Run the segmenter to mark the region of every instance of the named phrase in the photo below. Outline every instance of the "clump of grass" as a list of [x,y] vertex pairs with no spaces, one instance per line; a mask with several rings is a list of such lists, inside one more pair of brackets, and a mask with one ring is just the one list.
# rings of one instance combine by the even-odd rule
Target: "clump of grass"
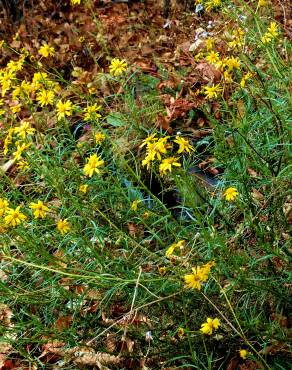
[[[154,130],[152,123],[163,110],[155,85],[157,80],[140,72],[131,73],[125,62],[114,58],[108,72],[97,77],[106,81],[108,94],[100,97],[92,87],[85,93],[76,80],[67,84],[57,75],[45,70],[25,51],[0,71],[2,95],[16,100],[10,106],[3,101],[1,112],[4,128],[2,134],[3,146],[0,211],[1,245],[1,278],[2,304],[0,308],[1,333],[6,347],[7,358],[16,359],[18,364],[42,367],[59,362],[60,367],[85,365],[96,366],[103,362],[118,368],[160,367],[226,368],[233,357],[239,366],[245,362],[259,368],[284,369],[288,366],[287,320],[289,309],[289,262],[291,258],[288,233],[289,203],[288,123],[290,115],[288,83],[289,69],[285,56],[288,46],[278,30],[269,38],[268,23],[261,21],[257,14],[249,17],[246,24],[226,36],[226,56],[216,52],[217,39],[210,41],[196,60],[207,58],[222,74],[220,83],[202,87],[195,93],[205,98],[203,110],[213,129],[204,141],[215,160],[213,165],[223,170],[212,182],[205,176],[201,183],[191,169],[197,168],[206,154],[199,151],[202,142],[182,135],[167,135],[161,130]],[[40,51],[42,60],[53,56],[54,50],[48,45]],[[80,354],[81,350],[96,355],[94,364]],[[220,105],[220,117],[209,108],[216,99]],[[254,52],[255,42],[263,32],[268,34]],[[169,208],[169,193],[175,206]]]

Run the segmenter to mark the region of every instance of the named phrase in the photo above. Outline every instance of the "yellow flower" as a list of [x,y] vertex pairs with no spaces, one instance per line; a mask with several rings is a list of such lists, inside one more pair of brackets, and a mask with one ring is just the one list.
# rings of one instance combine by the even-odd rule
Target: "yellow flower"
[[32,86],[34,89],[38,89],[40,88],[48,82],[47,77],[47,73],[43,72],[35,72],[32,81]]
[[254,75],[250,72],[247,72],[242,78],[240,82],[240,86],[243,88],[245,87],[246,83],[246,81],[252,77]]
[[204,92],[204,93],[208,99],[210,99],[217,98],[219,93],[220,93],[224,90],[223,89],[220,85],[221,84],[216,84],[218,85],[206,86],[205,85]]
[[16,209],[10,208],[9,207],[6,211],[6,215],[4,219],[6,225],[14,227],[18,225],[27,218],[20,210],[20,206],[19,205]]
[[19,127],[15,127],[14,131],[20,138],[24,140],[25,139],[27,135],[33,135],[36,130],[35,129],[30,127],[30,123],[27,121],[23,121]]
[[85,194],[88,192],[88,187],[90,187],[86,184],[81,184],[79,187],[79,191]]
[[142,200],[134,200],[131,205],[131,210],[136,211],[137,211],[138,207],[138,204],[142,202]]
[[215,43],[213,38],[210,38],[206,39],[206,47],[208,51],[212,50],[214,46]]
[[270,36],[267,32],[266,34],[264,34],[261,38],[262,43],[265,44],[266,44],[272,41],[272,39],[271,34]]
[[166,274],[166,269],[163,265],[163,267],[159,267],[158,270],[160,275],[163,276]]
[[224,193],[224,196],[227,201],[232,201],[238,196],[238,192],[236,188],[232,187],[230,187],[226,189]]
[[27,161],[25,160],[21,160],[17,162],[17,166],[18,170],[24,171],[30,168],[29,167],[29,166]]
[[71,5],[75,6],[73,5],[80,5],[81,1],[82,0],[72,0],[70,1]]
[[201,289],[202,277],[201,271],[200,267],[195,267],[197,268],[192,268],[193,273],[191,274],[187,274],[184,276],[185,284],[186,282],[186,287],[199,290]]
[[43,107],[47,105],[51,105],[53,104],[54,94],[52,91],[47,90],[43,89],[37,94],[37,98],[36,99],[40,104]]
[[172,255],[175,250],[176,246],[176,244],[171,245],[168,249],[167,249],[165,254],[167,258],[168,257],[172,256]]
[[206,10],[209,11],[214,8],[219,7],[221,4],[221,0],[209,0],[211,1],[207,1],[205,5],[206,6]]
[[240,349],[239,352],[240,357],[245,360],[248,354],[248,351],[244,349]]
[[105,137],[105,136],[102,132],[98,132],[95,134],[95,138],[96,144],[100,144],[104,141]]
[[229,71],[232,71],[234,69],[239,69],[240,67],[240,61],[239,59],[232,56],[233,57],[227,58],[226,57],[224,61],[226,66],[228,67]]
[[36,219],[39,218],[45,218],[46,214],[49,210],[49,209],[43,202],[39,200],[37,203],[30,203],[29,208],[33,209],[34,210],[33,214]]
[[8,131],[7,135],[4,140],[4,146],[3,144],[4,150],[4,154],[5,156],[8,152],[8,148],[9,146],[12,142],[12,138],[13,138],[12,136],[14,132],[14,128],[10,128]]
[[160,165],[159,166],[159,171],[162,176],[165,175],[166,175],[167,171],[172,172],[172,166],[179,167],[181,167],[181,165],[178,161],[178,158],[172,157],[168,157],[170,158],[163,159]]
[[22,104],[20,103],[18,104],[17,104],[13,106],[10,107],[12,112],[15,113],[17,113],[21,111]]
[[210,51],[210,53],[206,56],[206,60],[211,64],[214,64],[219,61],[219,53],[214,51]]
[[212,335],[213,331],[213,330],[217,330],[219,328],[220,324],[219,320],[217,318],[213,319],[211,318],[207,318],[207,322],[203,323],[201,326],[201,327],[200,331],[204,334],[208,335]]
[[276,23],[277,22],[271,22],[270,25],[267,30],[269,34],[273,37],[274,37],[278,36],[279,32],[278,31],[278,27]]
[[43,44],[40,48],[38,52],[39,52],[39,54],[46,58],[52,56],[54,56],[55,52],[55,51],[54,47],[50,47],[46,42],[45,44]]
[[258,7],[266,6],[268,3],[268,1],[266,0],[259,0],[258,3]]
[[232,40],[228,44],[231,49],[239,48],[244,46],[244,31],[240,28],[239,28],[234,31],[233,30]]
[[110,74],[116,77],[122,74],[126,71],[127,67],[127,64],[125,60],[121,60],[117,58],[114,58],[111,62],[109,69],[110,70]]
[[186,287],[199,290],[201,289],[201,285],[208,280],[208,276],[210,272],[211,268],[216,264],[212,261],[211,261],[200,267],[201,266],[199,266],[192,268],[192,274],[187,274],[184,276],[185,284],[186,282]]
[[195,150],[190,144],[189,141],[179,136],[176,136],[175,140],[173,141],[179,145],[179,148],[177,152],[179,154],[185,151],[188,153]]
[[224,71],[224,82],[227,83],[232,83],[233,81],[232,76],[228,71]]
[[19,144],[17,145],[16,150],[17,151],[13,152],[14,160],[17,161],[21,158],[22,154],[30,145],[26,144],[22,143],[24,144],[19,145]]
[[185,330],[181,327],[179,327],[177,333],[177,334],[179,338],[183,338],[183,337],[185,334]]
[[178,241],[179,242],[173,244],[167,249],[165,254],[167,258],[171,257],[175,250],[176,249],[183,249],[186,241],[185,240],[182,240]]
[[98,113],[97,112],[102,108],[99,104],[99,106],[96,104],[92,104],[94,105],[90,105],[86,108],[84,110],[85,115],[84,116],[84,121],[95,120],[96,120],[102,116]]
[[1,217],[5,214],[7,209],[8,209],[9,203],[6,199],[0,198],[0,217]]
[[279,33],[278,31],[278,27],[276,23],[277,22],[271,22],[269,27],[268,28],[266,33],[262,36],[261,41],[265,44],[271,42],[272,40],[273,39],[277,37]]
[[60,219],[57,224],[57,228],[62,235],[64,235],[64,234],[69,232],[71,228],[70,223],[66,220],[68,219],[61,220],[63,219]]
[[62,102],[60,99],[56,105],[57,111],[57,116],[58,120],[60,120],[66,116],[71,116],[73,108],[72,103],[70,100],[66,100],[65,102]]
[[84,167],[84,172],[86,176],[91,177],[92,177],[94,173],[100,173],[99,167],[103,166],[104,165],[104,161],[98,156],[96,154],[92,154],[87,160],[88,161],[86,165]]

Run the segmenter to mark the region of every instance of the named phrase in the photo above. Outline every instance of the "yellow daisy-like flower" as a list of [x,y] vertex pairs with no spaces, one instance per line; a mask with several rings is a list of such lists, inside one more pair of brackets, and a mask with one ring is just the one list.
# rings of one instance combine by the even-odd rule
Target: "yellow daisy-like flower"
[[55,55],[55,51],[54,47],[49,46],[46,42],[45,44],[42,45],[38,51],[40,55],[41,55],[46,58],[51,57],[49,56],[53,56]]
[[223,0],[209,0],[211,1],[207,1],[205,5],[207,11],[209,11],[220,6],[222,1]]
[[242,78],[240,82],[241,89],[242,88],[244,88],[246,84],[246,81],[250,79],[252,76],[253,78],[253,74],[251,72],[247,72]]
[[224,62],[227,67],[228,67],[229,71],[232,71],[234,69],[239,69],[240,67],[240,62],[239,58],[233,57],[233,56],[229,58],[225,58]]
[[209,99],[217,98],[219,93],[220,94],[223,90],[223,88],[219,85],[221,84],[218,84],[210,86],[205,86],[204,88],[204,92],[205,96]]
[[269,34],[273,37],[277,37],[279,33],[278,31],[278,27],[276,23],[277,22],[271,22],[270,25],[267,30]]
[[58,120],[60,120],[66,116],[71,116],[72,114],[73,109],[72,102],[69,100],[67,100],[63,102],[60,99],[56,105],[57,115]]
[[213,331],[218,329],[220,325],[220,321],[216,318],[215,319],[209,318],[207,318],[207,321],[201,325],[201,327],[200,331],[204,334],[208,335],[212,335]]
[[83,169],[86,176],[91,177],[92,177],[94,173],[100,173],[99,167],[103,166],[104,165],[104,161],[96,154],[92,154],[87,160],[87,162]]
[[62,235],[63,235],[69,232],[71,228],[70,223],[66,220],[68,219],[60,219],[57,224],[57,228]]
[[37,203],[32,202],[31,204],[30,202],[29,208],[30,208],[34,210],[33,214],[36,219],[41,218],[45,218],[46,215],[49,210],[49,209],[43,202],[39,200]]
[[14,160],[16,161],[20,160],[21,157],[23,152],[28,148],[29,148],[30,145],[28,144],[24,144],[24,143],[20,145],[19,144],[17,145],[16,150],[17,151],[13,152]]
[[169,258],[170,257],[171,257],[176,249],[183,249],[185,245],[186,241],[185,240],[181,240],[176,243],[172,244],[166,251],[165,256]]
[[43,87],[43,85],[47,84],[48,80],[47,77],[48,77],[47,73],[43,72],[38,72],[34,73],[31,85],[33,89],[38,89],[42,87]]
[[166,274],[166,267],[162,266],[163,267],[159,267],[158,270],[160,275],[163,276]]
[[76,5],[80,5],[81,1],[82,0],[72,0],[70,1],[71,5],[75,6]]
[[177,334],[179,338],[183,338],[185,334],[185,330],[181,327],[179,327],[177,333]]
[[127,69],[127,64],[125,60],[121,60],[117,58],[114,58],[111,62],[109,69],[111,75],[115,76],[115,77],[120,75],[124,73]]
[[20,210],[20,206],[19,205],[16,209],[10,208],[7,209],[5,213],[6,215],[4,219],[6,225],[14,227],[18,225],[27,218]]
[[86,184],[81,184],[79,187],[79,191],[85,194],[88,192],[88,187],[90,187]]
[[8,209],[9,204],[8,200],[1,198],[0,199],[0,217],[1,217],[5,214],[7,209]]
[[190,145],[189,141],[177,135],[174,141],[176,143],[179,145],[179,148],[177,152],[179,154],[184,152],[191,153],[189,152],[196,150]]
[[199,266],[192,268],[192,274],[186,274],[184,277],[187,289],[188,288],[200,290],[203,283],[204,283],[208,280],[208,276],[210,272],[211,268],[216,264],[212,261],[211,261],[202,266]]
[[159,166],[159,171],[161,175],[161,176],[166,175],[167,171],[172,172],[173,166],[176,167],[181,167],[181,165],[178,161],[178,158],[174,157],[168,157],[170,158],[163,159],[160,165]]
[[25,171],[25,170],[29,169],[29,165],[27,161],[25,160],[21,160],[17,162],[17,169],[21,171]]
[[106,136],[101,132],[97,132],[95,135],[95,140],[96,144],[100,144],[104,141]]
[[208,51],[212,50],[215,44],[215,42],[213,38],[209,38],[207,39],[206,40],[206,44],[205,44]]
[[240,349],[239,352],[239,356],[243,359],[245,360],[248,354],[248,351],[245,349]]
[[10,107],[12,112],[15,113],[17,113],[21,111],[22,104],[20,103],[15,105],[14,105]]
[[200,290],[201,288],[202,279],[202,275],[200,267],[195,267],[197,268],[192,268],[193,273],[191,274],[186,274],[184,277],[184,278],[186,285],[188,288]]
[[131,205],[131,210],[136,211],[137,211],[139,203],[143,202],[141,201],[143,200],[134,200]]
[[232,201],[238,196],[238,192],[236,188],[232,187],[230,187],[226,189],[224,193],[224,196],[227,201]]
[[210,51],[210,53],[206,56],[206,60],[211,64],[216,64],[219,60],[219,53],[214,51]]
[[23,121],[20,126],[16,127],[15,127],[14,131],[20,138],[24,140],[25,139],[27,135],[33,135],[36,130],[33,128],[31,128],[30,123],[27,121]]
[[96,120],[102,116],[98,113],[102,108],[99,104],[99,106],[96,104],[92,104],[94,105],[89,105],[88,107],[84,109],[84,121]]
[[42,107],[53,104],[54,94],[52,91],[46,90],[44,89],[37,93],[37,95],[36,100],[39,102]]

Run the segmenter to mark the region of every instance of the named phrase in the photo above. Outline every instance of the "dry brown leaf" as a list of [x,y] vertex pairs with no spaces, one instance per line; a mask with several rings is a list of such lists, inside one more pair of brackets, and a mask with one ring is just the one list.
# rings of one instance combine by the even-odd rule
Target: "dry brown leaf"
[[66,348],[64,342],[53,341],[46,343],[43,347],[43,352],[39,358],[43,357],[48,354],[56,355],[62,357],[66,357],[66,360],[73,363],[77,365],[98,366],[99,369],[106,369],[104,365],[119,365],[122,359],[121,357],[110,355],[106,353],[100,352],[96,352],[92,347],[86,347],[78,346],[71,348]]
[[141,224],[137,224],[130,222],[126,225],[128,225],[128,229],[130,236],[132,236],[134,238],[138,237],[142,237],[144,234],[144,226]]
[[202,77],[205,82],[212,82],[214,83],[219,81],[222,73],[218,70],[212,65],[206,62],[202,62],[198,64],[195,69]]

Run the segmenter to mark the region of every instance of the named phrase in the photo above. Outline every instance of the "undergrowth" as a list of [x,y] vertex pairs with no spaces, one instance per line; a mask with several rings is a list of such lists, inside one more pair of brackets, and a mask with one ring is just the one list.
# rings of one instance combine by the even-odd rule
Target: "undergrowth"
[[[47,44],[38,54],[24,49],[12,49],[6,41],[1,45],[10,59],[0,72],[2,90],[1,111],[2,168],[0,209],[1,247],[1,358],[13,360],[22,368],[60,368],[93,367],[161,369],[185,368],[206,369],[289,369],[288,320],[291,276],[288,225],[291,215],[289,147],[291,111],[289,53],[289,43],[263,6],[255,12],[255,5],[238,4],[226,10],[225,4],[220,15],[237,27],[227,27],[218,35],[203,41],[207,44],[192,55],[197,64],[206,60],[220,72],[219,79],[192,85],[193,99],[201,102],[200,107],[193,107],[185,118],[190,122],[198,113],[208,121],[209,129],[201,136],[185,127],[180,119],[174,119],[167,131],[154,125],[157,118],[165,115],[157,84],[162,81],[115,58],[107,72],[98,72],[87,87],[82,80],[85,72],[79,68],[73,69],[69,80],[65,80],[52,64],[55,51]],[[182,81],[176,88],[166,87],[167,93],[175,99],[182,94],[188,70],[175,71]],[[166,82],[169,77],[161,65],[161,74]],[[202,160],[207,165],[202,172]]]

